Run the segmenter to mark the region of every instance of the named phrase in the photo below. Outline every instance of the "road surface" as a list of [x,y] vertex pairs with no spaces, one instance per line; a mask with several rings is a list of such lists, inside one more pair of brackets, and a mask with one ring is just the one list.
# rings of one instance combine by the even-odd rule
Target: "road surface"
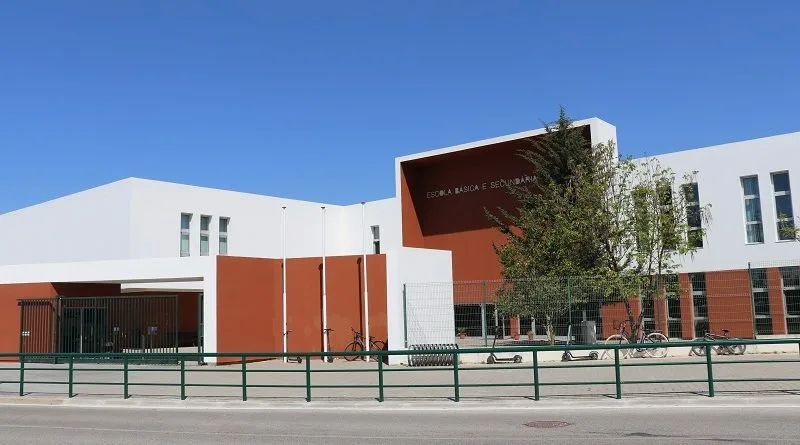
[[[306,409],[272,410],[204,410],[136,408],[80,408],[61,406],[5,406],[0,406],[0,443],[20,445],[163,444],[189,445],[224,444],[324,444],[329,445],[362,443],[413,444],[499,444],[532,443],[597,445],[610,444],[756,444],[800,442],[800,407],[726,407],[566,409],[502,409],[460,411],[455,409],[391,410]],[[570,425],[547,428],[530,427],[524,424],[537,421],[565,422]]]

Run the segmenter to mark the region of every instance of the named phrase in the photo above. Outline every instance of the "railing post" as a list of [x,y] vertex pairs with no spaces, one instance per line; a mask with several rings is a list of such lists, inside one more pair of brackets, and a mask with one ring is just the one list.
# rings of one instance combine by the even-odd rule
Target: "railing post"
[[617,400],[622,398],[621,382],[621,375],[619,353],[619,349],[618,347],[614,349],[615,371],[616,396]]
[[180,363],[180,394],[181,400],[185,400],[186,399],[185,388],[185,358],[181,356]]
[[20,355],[19,364],[20,364],[19,381],[19,395],[20,397],[24,396],[24,369],[25,357],[24,355]]
[[74,357],[70,356],[68,364],[68,397],[71,398],[73,397],[74,372],[74,366],[73,368],[74,361]]
[[247,400],[247,383],[246,372],[247,374],[246,365],[246,356],[242,355],[241,359],[242,359],[241,369],[242,379],[241,383],[242,385],[242,400],[245,401]]
[[487,293],[487,284],[484,279],[483,283],[482,293],[483,298],[483,302],[481,308],[481,323],[482,335],[484,339],[484,347],[488,346],[488,336],[486,318]]
[[388,357],[386,356],[378,355],[378,386],[379,392],[378,401],[383,403],[384,398],[383,363],[384,357]]
[[534,388],[534,400],[537,401],[540,399],[539,372],[538,359],[538,351],[534,349],[533,354],[533,366]]
[[454,383],[454,401],[459,403],[460,399],[459,375],[458,368],[459,361],[458,357],[458,353],[453,353],[453,361]]
[[128,399],[129,397],[129,389],[128,382],[129,378],[128,371],[128,366],[129,366],[127,357],[124,357],[123,362],[123,371],[124,369],[123,377],[124,395],[124,399]]
[[709,397],[714,397],[715,395],[714,390],[714,386],[712,365],[712,361],[711,356],[712,350],[710,344],[705,346],[706,351],[707,377],[708,381],[709,393]]
[[306,401],[309,402],[311,401],[311,366],[310,355],[305,355],[306,363]]

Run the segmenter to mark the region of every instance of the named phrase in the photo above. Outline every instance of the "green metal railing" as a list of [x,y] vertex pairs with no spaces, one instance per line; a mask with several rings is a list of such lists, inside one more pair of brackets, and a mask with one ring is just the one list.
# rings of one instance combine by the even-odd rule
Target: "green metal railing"
[[[187,368],[186,361],[196,361],[199,353],[115,354],[16,353],[0,353],[0,361],[16,360],[17,366],[0,366],[0,377],[16,370],[18,377],[15,381],[0,378],[0,384],[18,384],[19,396],[26,396],[26,385],[63,385],[67,387],[68,398],[76,395],[74,389],[76,385],[99,385],[122,386],[122,396],[128,400],[132,386],[179,387],[181,401],[187,398],[187,387],[239,388],[243,402],[248,399],[248,388],[305,388],[305,400],[311,402],[313,389],[327,388],[352,389],[356,388],[377,390],[377,401],[384,402],[386,389],[411,388],[451,388],[453,392],[452,401],[460,401],[462,388],[520,387],[532,389],[533,400],[540,400],[542,386],[614,385],[617,399],[622,399],[624,385],[699,383],[706,383],[708,397],[715,397],[715,382],[800,382],[796,370],[786,377],[714,378],[715,365],[774,363],[800,363],[800,357],[788,359],[734,359],[715,362],[713,351],[714,346],[753,345],[796,345],[800,353],[800,338],[778,339],[674,342],[662,343],[661,347],[705,347],[705,360],[664,359],[620,361],[620,350],[636,349],[637,344],[613,345],[570,345],[570,351],[606,351],[613,352],[613,361],[578,361],[555,364],[540,364],[541,353],[565,350],[563,346],[498,347],[493,349],[496,354],[509,353],[532,353],[531,363],[461,366],[459,357],[465,354],[486,354],[493,350],[484,348],[462,349],[445,349],[425,351],[315,352],[293,353],[289,354],[269,352],[247,353],[201,353],[204,358],[215,358],[227,363],[220,366]],[[621,368],[629,367],[693,366],[705,364],[706,378],[696,379],[622,380]],[[568,381],[541,381],[540,370],[556,368],[560,369],[581,368],[614,368],[614,380]],[[530,379],[522,382],[461,383],[458,377],[466,371],[529,370]],[[433,367],[384,366],[384,360],[391,356],[410,356],[433,354],[452,356],[452,365]],[[385,382],[385,375],[400,372],[432,372],[452,373],[452,383],[423,383],[389,384]],[[311,377],[317,373],[377,373],[377,384],[316,384]],[[361,368],[312,367],[312,359],[318,359],[321,364],[326,357],[341,357],[354,355],[378,357],[377,367]],[[303,373],[305,378],[304,384],[273,383],[263,384],[248,382],[248,376],[257,373]],[[240,373],[238,383],[187,383],[187,374],[208,373]],[[179,374],[178,382],[130,382],[131,373],[174,372]],[[75,373],[87,371],[122,373],[122,382],[76,381]],[[272,369],[264,369],[248,366],[248,362],[286,358],[302,357],[305,367],[287,365]],[[26,371],[63,371],[66,381],[26,379]],[[161,366],[134,366],[156,358],[169,358],[179,361],[178,369]],[[75,367],[75,360],[78,356],[81,362],[91,359],[116,364],[108,367]],[[35,362],[44,357],[58,358],[67,364],[66,368],[47,367]]]

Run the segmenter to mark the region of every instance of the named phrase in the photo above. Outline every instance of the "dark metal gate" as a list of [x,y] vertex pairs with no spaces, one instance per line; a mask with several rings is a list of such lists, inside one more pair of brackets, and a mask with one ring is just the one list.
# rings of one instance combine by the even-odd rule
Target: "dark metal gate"
[[[121,354],[141,354],[178,352],[180,338],[179,301],[176,295],[162,296],[65,297],[43,300],[19,300],[21,314],[20,352],[54,352],[83,354],[112,353]],[[175,358],[167,362],[177,362]]]

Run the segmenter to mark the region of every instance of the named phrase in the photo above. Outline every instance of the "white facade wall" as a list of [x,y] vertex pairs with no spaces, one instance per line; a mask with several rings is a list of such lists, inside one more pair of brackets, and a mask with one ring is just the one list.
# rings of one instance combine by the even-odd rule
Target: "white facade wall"
[[131,257],[127,235],[130,231],[131,213],[128,205],[131,189],[129,181],[119,181],[15,211],[0,215],[0,265],[125,259]]
[[[711,222],[706,226],[707,234],[703,248],[698,250],[693,257],[684,257],[682,272],[693,272],[738,269],[746,269],[749,263],[777,263],[800,260],[800,243],[792,241],[778,241],[776,215],[771,173],[788,171],[792,190],[792,203],[795,216],[800,215],[800,141],[800,132],[788,134],[655,156],[662,166],[672,168],[680,181],[685,173],[696,171],[699,197],[701,206],[711,203]],[[741,177],[758,175],[765,242],[758,244],[747,244],[745,225],[744,200]]]

